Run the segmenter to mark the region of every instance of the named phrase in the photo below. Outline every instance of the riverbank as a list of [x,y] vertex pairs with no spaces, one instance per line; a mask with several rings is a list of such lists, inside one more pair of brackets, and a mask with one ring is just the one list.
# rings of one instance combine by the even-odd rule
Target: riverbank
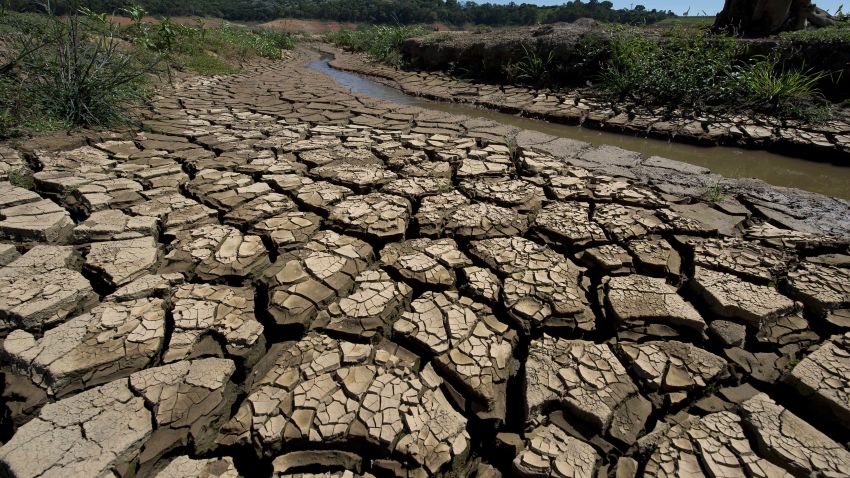
[[330,54],[324,54],[322,60],[310,63],[309,67],[331,76],[340,84],[355,93],[399,104],[415,106],[431,110],[489,120],[511,127],[587,143],[591,146],[613,146],[640,154],[641,158],[661,157],[709,170],[728,179],[756,178],[774,186],[800,189],[843,199],[850,200],[850,168],[826,162],[817,162],[764,151],[725,146],[701,146],[655,138],[627,135],[568,125],[499,112],[494,110],[464,103],[444,102],[406,94],[400,90],[384,83],[379,79],[333,68],[330,64],[335,57]]
[[[773,151],[808,159],[846,164],[850,163],[850,114],[845,106],[836,106],[832,119],[810,123],[799,120],[782,119],[763,114],[704,114],[700,116],[677,116],[663,108],[650,109],[613,102],[588,88],[559,89],[536,88],[479,82],[464,71],[485,65],[491,73],[516,60],[516,49],[537,47],[538,42],[547,45],[553,56],[549,61],[577,64],[582,35],[592,30],[593,26],[582,27],[570,25],[569,28],[546,30],[539,36],[530,31],[521,31],[477,34],[468,32],[447,34],[441,33],[407,40],[402,49],[403,59],[420,70],[400,70],[370,61],[366,56],[354,54],[339,57],[332,65],[337,68],[379,78],[409,94],[442,101],[467,103],[500,111],[549,121],[638,136],[646,136],[693,144],[734,146]],[[830,49],[829,44],[810,48],[823,52]],[[463,73],[467,77],[462,79],[455,75]]]

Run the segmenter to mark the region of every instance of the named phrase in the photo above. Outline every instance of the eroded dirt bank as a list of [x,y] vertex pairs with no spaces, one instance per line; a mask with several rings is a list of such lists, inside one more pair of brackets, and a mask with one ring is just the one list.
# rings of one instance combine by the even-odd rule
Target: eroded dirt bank
[[505,128],[497,124],[355,97],[304,65],[316,55],[300,49],[290,61],[258,63],[239,76],[185,81],[156,100],[142,133],[71,144],[63,150],[1,148],[3,171],[28,167],[36,171],[33,191],[0,180],[0,301],[5,413],[0,462],[1,473],[20,477],[129,475],[173,477],[250,476],[500,476],[591,476],[840,475],[850,468],[848,387],[850,379],[850,254],[850,203],[814,194],[739,181],[736,195],[714,204],[690,197],[711,176],[707,171],[674,162]]

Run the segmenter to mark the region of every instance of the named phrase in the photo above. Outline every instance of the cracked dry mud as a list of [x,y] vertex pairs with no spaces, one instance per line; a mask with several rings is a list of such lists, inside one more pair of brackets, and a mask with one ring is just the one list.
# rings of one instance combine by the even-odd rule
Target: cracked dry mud
[[[850,207],[832,202],[839,214],[792,218],[794,204],[808,205],[813,196],[792,191],[745,192],[718,205],[684,194],[681,186],[707,173],[672,161],[515,130],[495,123],[377,101],[351,94],[303,65],[317,55],[302,48],[283,61],[250,63],[242,75],[186,79],[154,100],[142,133],[104,133],[64,147],[0,148],[1,164],[36,170],[34,190],[16,188],[0,170],[0,355],[4,380],[0,421],[0,475],[19,477],[402,477],[757,477],[850,476],[850,224],[839,219]],[[667,171],[649,181],[639,180],[652,168]]]

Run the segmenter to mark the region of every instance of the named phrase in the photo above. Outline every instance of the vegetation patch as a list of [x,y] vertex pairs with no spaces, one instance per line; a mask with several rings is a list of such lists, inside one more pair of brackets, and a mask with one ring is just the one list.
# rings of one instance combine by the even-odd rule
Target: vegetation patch
[[132,20],[126,27],[110,23],[107,15],[84,8],[68,11],[62,16],[52,9],[41,13],[17,13],[0,9],[0,123],[0,139],[31,132],[56,130],[74,127],[105,127],[132,121],[129,111],[147,99],[150,82],[175,69],[190,71],[206,75],[223,75],[238,72],[237,63],[253,57],[281,59],[283,50],[294,48],[294,39],[289,34],[248,28],[225,23],[215,28],[207,28],[203,20],[198,20],[194,26],[179,24],[167,18],[154,22],[146,20],[148,12],[140,6],[130,5],[120,11]]
[[837,73],[788,66],[778,54],[747,56],[740,43],[729,37],[713,36],[701,31],[678,30],[656,40],[638,31],[622,31],[613,35],[610,44],[610,60],[604,64],[600,77],[602,89],[618,101],[632,102],[646,106],[661,106],[688,114],[749,109],[782,117],[809,120],[819,120],[829,116],[831,108],[818,87],[824,82],[836,79]]
[[337,32],[332,32],[325,35],[325,40],[340,47],[353,51],[364,52],[371,56],[374,60],[397,67],[402,66],[404,62],[401,47],[405,40],[427,34],[428,30],[420,26],[373,26],[356,30],[344,30]]

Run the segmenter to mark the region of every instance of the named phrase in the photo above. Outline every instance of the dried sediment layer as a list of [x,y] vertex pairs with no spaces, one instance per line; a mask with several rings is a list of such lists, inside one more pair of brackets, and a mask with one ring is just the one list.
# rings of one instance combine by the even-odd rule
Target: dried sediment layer
[[[664,181],[642,182],[635,174],[651,167],[688,184],[708,172],[610,147],[598,147],[517,131],[490,122],[369,100],[338,89],[325,78],[302,68],[303,52],[297,61],[245,65],[247,74],[180,81],[154,100],[145,132],[25,155],[0,150],[3,159],[41,162],[34,190],[19,189],[0,177],[0,210],[53,204],[45,217],[29,216],[34,234],[13,237],[0,216],[0,354],[6,366],[1,429],[15,431],[0,451],[0,472],[23,476],[247,476],[266,469],[275,476],[496,476],[586,476],[644,470],[650,475],[836,475],[846,468],[846,451],[822,421],[794,415],[780,405],[807,398],[835,423],[846,422],[846,337],[821,335],[850,329],[844,278],[850,265],[848,242],[801,226],[828,223],[828,216],[792,224],[764,210],[765,200],[783,208],[789,193],[770,192],[758,206],[744,195],[717,204],[673,194]],[[791,386],[781,401],[759,396],[755,388],[773,390],[784,375]]]

